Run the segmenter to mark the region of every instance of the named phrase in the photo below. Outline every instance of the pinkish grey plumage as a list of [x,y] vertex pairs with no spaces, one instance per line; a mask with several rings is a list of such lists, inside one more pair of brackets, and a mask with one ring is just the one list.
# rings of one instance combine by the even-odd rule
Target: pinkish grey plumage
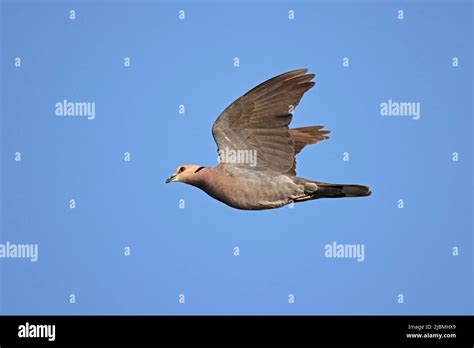
[[234,208],[249,210],[258,210],[276,208],[290,203],[323,198],[356,197],[371,195],[371,191],[367,186],[323,183],[297,177],[295,156],[306,146],[329,138],[327,130],[322,130],[323,126],[314,126],[290,129],[289,125],[292,119],[292,114],[305,92],[314,86],[314,74],[306,74],[306,68],[285,73],[268,80],[254,88],[235,101],[221,113],[211,129],[219,151],[255,153],[256,161],[233,162],[221,162],[217,167],[205,167],[194,165],[180,165],[167,182],[177,181],[189,184],[201,189],[214,198]]

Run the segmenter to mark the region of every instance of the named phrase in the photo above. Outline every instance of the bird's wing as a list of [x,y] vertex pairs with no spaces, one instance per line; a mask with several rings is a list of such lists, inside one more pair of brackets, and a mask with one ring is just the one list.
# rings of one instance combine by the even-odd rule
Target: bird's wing
[[[257,163],[233,163],[233,165],[246,167],[258,170],[271,170],[284,173],[292,170],[295,160],[295,143],[292,137],[288,126],[291,122],[293,110],[299,103],[304,93],[314,86],[313,78],[315,74],[307,74],[307,68],[284,73],[266,81],[252,89],[235,101],[222,112],[215,122],[212,128],[213,136],[217,144],[219,153],[223,162],[232,157],[226,156],[230,153],[236,153],[243,150],[256,155]],[[224,160],[222,154],[226,155]],[[244,157],[234,157],[240,159]]]
[[[307,145],[315,144],[319,142],[330,138],[328,135],[330,132],[329,130],[321,129],[325,126],[311,126],[307,127],[296,128],[290,129],[290,134],[294,142],[294,146],[295,156]],[[296,176],[296,158],[293,165],[293,166],[286,174],[292,176]]]

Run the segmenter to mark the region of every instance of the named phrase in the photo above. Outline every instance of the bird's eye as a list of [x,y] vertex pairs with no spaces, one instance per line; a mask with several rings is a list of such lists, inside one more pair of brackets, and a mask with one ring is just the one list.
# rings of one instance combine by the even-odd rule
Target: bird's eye
[[185,169],[185,167],[180,167],[179,170],[180,173],[184,171]]

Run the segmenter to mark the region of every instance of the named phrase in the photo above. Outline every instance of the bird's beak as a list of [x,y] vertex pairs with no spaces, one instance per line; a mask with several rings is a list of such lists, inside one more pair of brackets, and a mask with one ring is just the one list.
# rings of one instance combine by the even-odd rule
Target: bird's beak
[[173,175],[165,181],[166,184],[171,182],[175,181],[175,179],[176,175]]

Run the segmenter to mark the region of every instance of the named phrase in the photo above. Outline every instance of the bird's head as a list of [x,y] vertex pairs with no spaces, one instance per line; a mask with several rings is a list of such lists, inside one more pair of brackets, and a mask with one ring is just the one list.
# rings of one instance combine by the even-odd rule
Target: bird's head
[[191,184],[195,182],[201,174],[200,171],[206,167],[201,166],[188,164],[189,165],[182,165],[178,166],[172,176],[166,180],[166,183],[175,182],[189,183]]

